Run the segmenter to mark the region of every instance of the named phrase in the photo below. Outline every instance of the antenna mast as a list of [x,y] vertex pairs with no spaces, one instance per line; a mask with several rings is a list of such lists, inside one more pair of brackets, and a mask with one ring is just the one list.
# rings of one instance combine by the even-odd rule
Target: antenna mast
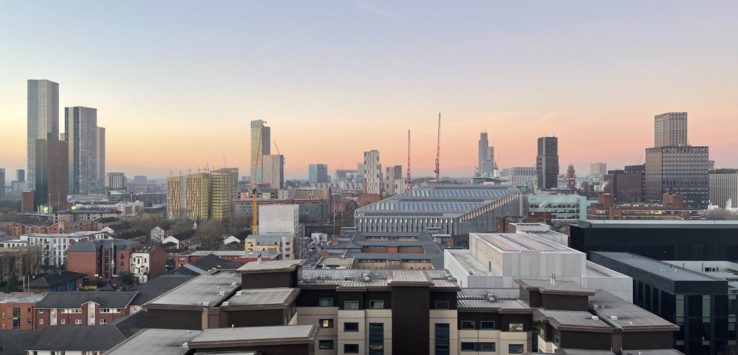
[[435,163],[435,177],[436,183],[440,183],[440,148],[441,126],[441,113],[439,113],[438,118],[438,126],[437,147],[437,153]]
[[406,183],[407,187],[407,191],[412,189],[411,167],[411,132],[412,131],[408,130],[407,145],[407,154],[408,152],[407,161],[407,179]]

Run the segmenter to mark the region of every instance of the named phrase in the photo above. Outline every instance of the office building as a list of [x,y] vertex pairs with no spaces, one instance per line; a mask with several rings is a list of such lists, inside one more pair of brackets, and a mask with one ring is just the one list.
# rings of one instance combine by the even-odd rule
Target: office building
[[503,169],[501,175],[502,177],[507,178],[510,183],[514,186],[525,186],[527,187],[532,185],[536,181],[537,177],[537,172],[536,167],[513,167],[511,168]]
[[418,233],[434,228],[440,229],[440,233],[448,234],[455,238],[455,242],[463,244],[467,234],[471,232],[496,232],[496,217],[519,216],[521,212],[521,196],[519,191],[512,186],[498,185],[431,185],[406,192],[357,209],[354,215],[355,226],[359,232],[375,233],[373,232],[391,233],[400,232]]
[[558,147],[558,137],[543,137],[538,138],[537,159],[537,163],[536,165],[538,188],[542,190],[551,189],[556,189],[558,186],[559,164]]
[[264,155],[262,158],[262,179],[260,183],[267,184],[274,189],[284,189],[284,167],[285,163],[284,159],[284,155]]
[[48,80],[27,80],[27,172],[28,188],[33,190],[35,181],[36,152],[35,150],[38,139],[46,140],[50,138],[58,139],[59,135],[59,84]]
[[98,141],[97,112],[96,108],[78,107],[67,107],[65,110],[65,136],[68,147],[68,154],[69,194],[93,194],[102,192],[100,188],[98,175],[100,167],[98,164]]
[[478,155],[477,176],[482,177],[494,177],[494,148],[489,145],[487,132],[480,133],[480,138],[478,142]]
[[[437,234],[432,231],[416,233],[364,233],[353,230],[345,236],[337,236],[323,248],[323,260],[333,258],[332,264],[340,263],[345,268],[364,269],[368,270],[381,269],[392,269],[417,270],[444,269],[443,256],[443,250],[448,244],[450,236],[445,234]],[[348,262],[341,262],[335,260],[348,260]]]
[[233,201],[237,200],[238,190],[238,168],[224,168],[210,172],[210,218],[214,220],[221,220],[233,217]]
[[205,173],[196,173],[183,176],[168,177],[167,182],[167,215],[168,219],[179,220],[185,219],[198,221],[209,219],[210,201],[210,181],[209,174]]
[[17,169],[16,172],[16,181],[20,183],[25,183],[26,181],[25,173],[25,169]]
[[309,177],[308,179],[311,184],[322,183],[330,183],[330,177],[328,174],[328,166],[325,164],[310,164],[308,173]]
[[705,209],[709,203],[709,148],[705,146],[692,146],[687,143],[687,113],[667,113],[655,116],[655,147],[646,149],[645,181],[646,185],[645,196],[647,201],[660,202],[663,194],[680,195],[684,196],[686,207]]
[[604,177],[607,173],[607,163],[597,162],[596,163],[592,163],[590,166],[590,175],[596,177]]
[[735,291],[726,280],[656,260],[630,253],[614,252],[591,252],[590,259],[599,264],[630,276],[634,280],[633,295],[633,303],[681,327],[675,338],[675,348],[687,354],[727,354],[736,353],[736,306]]
[[688,145],[688,116],[686,112],[671,112],[658,115],[655,116],[654,123],[654,142],[656,148],[663,147],[680,146],[684,146]]
[[734,236],[738,235],[738,221],[714,221],[710,220],[666,221],[614,220],[601,221],[597,220],[586,220],[570,226],[570,247],[588,253],[595,251],[630,252],[646,257],[661,260],[683,260],[687,261],[698,260],[712,261],[717,260],[738,261],[738,239]]
[[127,179],[124,172],[111,172],[107,174],[107,176],[105,185],[108,190],[126,190],[127,186]]
[[98,180],[97,187],[98,194],[104,192],[104,188],[106,183],[106,142],[106,132],[104,127],[97,127],[96,136],[96,168]]
[[645,199],[645,165],[635,165],[633,166],[625,166],[625,170],[611,170],[605,175],[603,189],[605,193],[609,193],[614,198],[617,203],[642,203]]
[[49,209],[40,211],[46,213],[55,212],[67,208],[67,199],[69,184],[68,144],[55,138],[51,138],[47,140],[38,139],[35,151],[36,156],[35,161],[35,190],[33,190],[34,200],[34,205],[36,209],[45,207]]
[[376,150],[364,151],[363,170],[365,192],[369,194],[382,194],[382,183],[383,179],[382,174],[382,167],[380,161],[380,153]]
[[584,196],[576,194],[531,194],[525,196],[526,205],[525,206],[528,213],[535,215],[550,215],[551,223],[560,224],[576,223],[577,221],[586,219],[587,213],[587,207],[596,201],[590,201]]
[[711,171],[709,175],[709,187],[710,205],[716,205],[721,208],[729,208],[738,206],[738,170],[730,169],[721,169],[719,170]]
[[252,183],[256,184],[260,184],[264,182],[262,176],[263,157],[271,154],[270,152],[271,140],[270,127],[266,126],[266,121],[260,120],[253,120],[251,123],[251,145],[250,174]]

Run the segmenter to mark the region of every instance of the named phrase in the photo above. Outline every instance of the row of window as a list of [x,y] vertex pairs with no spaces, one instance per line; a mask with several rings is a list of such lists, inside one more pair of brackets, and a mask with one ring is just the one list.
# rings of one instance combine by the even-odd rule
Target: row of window
[[[360,301],[352,300],[347,300],[343,302],[343,310],[360,310]],[[319,307],[334,307],[334,298],[319,298]],[[369,309],[384,309],[384,300],[369,300]]]

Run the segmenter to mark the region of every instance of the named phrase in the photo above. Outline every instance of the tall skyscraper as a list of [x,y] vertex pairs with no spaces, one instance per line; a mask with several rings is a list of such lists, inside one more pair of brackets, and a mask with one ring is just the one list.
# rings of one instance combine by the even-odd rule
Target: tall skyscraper
[[284,155],[264,155],[262,161],[263,165],[262,170],[262,183],[269,184],[271,188],[282,189],[284,188]]
[[646,200],[659,203],[665,193],[683,196],[686,207],[699,209],[706,208],[709,202],[709,148],[705,146],[693,146],[687,145],[687,113],[668,113],[655,116],[655,147],[646,149],[645,181],[646,185]]
[[181,220],[185,219],[197,221],[209,219],[210,199],[210,181],[209,174],[205,173],[196,173],[183,176],[176,176],[167,178],[167,218],[174,220]]
[[671,112],[655,116],[654,125],[655,147],[678,146],[684,146],[688,145],[687,112]]
[[27,154],[28,188],[33,189],[33,185],[35,181],[35,150],[38,138],[46,140],[50,138],[57,139],[59,135],[59,84],[48,80],[27,80]]
[[214,220],[222,220],[233,216],[233,201],[237,199],[238,191],[238,168],[224,168],[210,172],[210,218]]
[[103,192],[106,185],[105,183],[106,171],[106,162],[105,158],[106,152],[106,137],[106,132],[104,127],[97,127],[96,142],[96,160],[97,166],[96,168],[98,180],[97,186],[98,188],[98,192]]
[[49,207],[49,212],[57,211],[67,207],[68,181],[69,176],[68,171],[69,166],[68,161],[68,146],[66,142],[55,139],[37,139],[36,152],[35,178],[33,194],[33,205],[37,208],[41,206],[45,206]]
[[382,194],[382,167],[381,167],[379,151],[375,150],[365,151],[364,154],[363,168],[364,174],[364,190],[370,194]]
[[559,164],[558,147],[558,137],[538,137],[537,161],[536,166],[538,185],[538,189],[554,189],[558,187]]
[[310,183],[330,183],[330,177],[328,174],[328,166],[325,164],[309,164],[308,179]]
[[478,167],[477,176],[486,177],[492,177],[494,174],[494,148],[489,146],[488,137],[487,132],[481,132],[478,144]]
[[[710,204],[719,206],[720,208],[733,207],[738,206],[738,170],[732,169],[721,169],[709,173],[709,188]],[[730,206],[728,206],[728,201],[730,201]]]
[[99,168],[97,160],[98,150],[97,145],[98,141],[97,110],[94,108],[80,107],[65,107],[65,137],[68,144],[69,180],[69,194],[86,194],[102,192],[98,185],[99,181],[98,174]]
[[16,181],[20,183],[25,183],[26,180],[25,175],[26,177],[25,170],[26,169],[17,169],[16,172]]
[[270,155],[270,146],[271,142],[270,127],[266,126],[266,121],[260,120],[253,120],[251,123],[251,160],[250,169],[251,179],[253,183],[258,184],[263,183],[262,167],[263,165],[263,157]]

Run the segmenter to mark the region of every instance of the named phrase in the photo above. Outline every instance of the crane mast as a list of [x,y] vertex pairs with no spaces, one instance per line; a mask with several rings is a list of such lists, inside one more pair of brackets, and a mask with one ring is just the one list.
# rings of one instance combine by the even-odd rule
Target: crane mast
[[438,126],[437,147],[437,151],[435,163],[435,177],[436,183],[440,183],[440,148],[441,126],[441,113],[439,113],[438,116]]
[[406,180],[407,190],[411,190],[412,188],[411,166],[411,132],[412,131],[408,130],[407,149],[408,156],[407,157],[407,175]]

